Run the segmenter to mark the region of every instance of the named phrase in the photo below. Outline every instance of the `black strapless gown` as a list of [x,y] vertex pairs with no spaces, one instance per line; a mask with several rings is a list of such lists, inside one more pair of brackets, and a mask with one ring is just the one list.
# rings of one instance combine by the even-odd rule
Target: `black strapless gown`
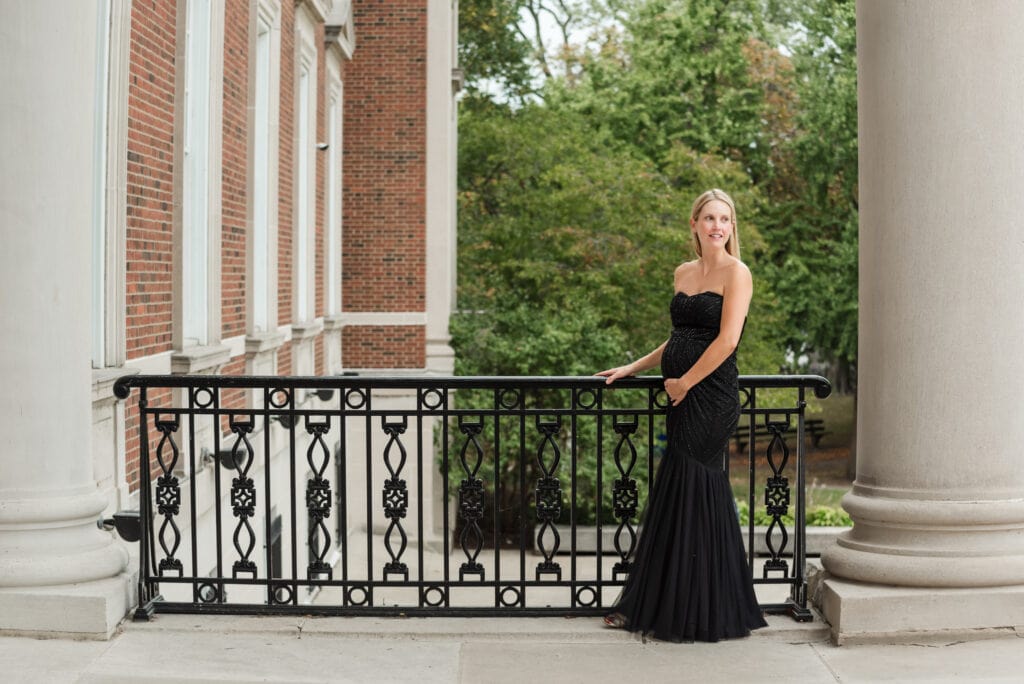
[[[627,629],[671,641],[713,641],[750,635],[749,631],[766,625],[756,599],[746,559],[731,489],[721,458],[740,416],[736,359],[734,354],[692,389],[678,406],[670,406],[667,413],[667,449],[657,469],[631,571],[615,610],[627,618]],[[723,300],[717,293],[707,292],[691,295],[679,292],[672,298],[671,313],[674,329],[661,357],[664,377],[680,377],[695,363],[719,332]]]

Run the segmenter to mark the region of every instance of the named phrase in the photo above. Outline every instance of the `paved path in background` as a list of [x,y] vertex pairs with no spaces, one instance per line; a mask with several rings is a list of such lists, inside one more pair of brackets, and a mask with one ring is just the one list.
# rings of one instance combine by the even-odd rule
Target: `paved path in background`
[[289,618],[159,615],[151,623],[126,623],[116,637],[106,643],[0,636],[0,681],[5,683],[83,682],[91,684],[212,682],[501,683],[688,682],[1008,682],[1020,682],[1024,672],[1024,629],[1007,631],[996,638],[969,642],[833,647],[827,642],[825,626],[819,622],[801,625],[783,617],[772,617],[768,628],[747,639],[710,644],[675,644],[641,640],[634,635],[604,628],[597,619],[523,618]]

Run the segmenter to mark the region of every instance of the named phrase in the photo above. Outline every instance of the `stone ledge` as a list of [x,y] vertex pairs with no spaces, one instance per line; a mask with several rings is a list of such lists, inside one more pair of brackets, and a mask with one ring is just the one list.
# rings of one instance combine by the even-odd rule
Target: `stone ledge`
[[213,373],[230,360],[230,347],[219,344],[188,347],[184,349],[173,352],[171,356],[171,374],[194,374]]
[[328,332],[339,331],[344,327],[344,318],[342,314],[334,314],[332,315],[325,315],[323,318],[323,329]]
[[262,332],[252,333],[246,336],[245,341],[245,353],[249,355],[263,354],[269,352],[274,351],[282,346],[285,340],[285,335],[278,331],[266,331]]
[[291,333],[292,341],[296,343],[301,343],[314,337],[320,333],[324,328],[323,321],[313,320],[311,321],[293,323],[291,327]]
[[0,589],[0,634],[51,638],[64,637],[101,640],[109,639],[130,610],[137,604],[137,570],[133,570],[108,579],[79,584],[42,587]]
[[877,585],[844,580],[822,571],[811,573],[809,584],[811,600],[831,626],[831,639],[837,645],[876,643],[904,643],[982,639],[1020,633],[1024,625],[1024,585],[965,588],[923,588]]

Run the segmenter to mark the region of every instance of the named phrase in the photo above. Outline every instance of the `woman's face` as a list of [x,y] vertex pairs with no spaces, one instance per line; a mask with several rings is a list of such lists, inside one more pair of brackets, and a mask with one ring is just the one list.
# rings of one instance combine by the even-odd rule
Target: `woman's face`
[[720,200],[711,200],[702,206],[696,219],[691,219],[691,228],[696,235],[700,243],[702,251],[715,248],[724,248],[732,234],[733,226],[732,212],[728,204]]

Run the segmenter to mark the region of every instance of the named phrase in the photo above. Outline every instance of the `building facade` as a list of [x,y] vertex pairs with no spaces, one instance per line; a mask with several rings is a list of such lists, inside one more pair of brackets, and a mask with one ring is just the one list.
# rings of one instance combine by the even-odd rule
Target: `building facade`
[[[0,628],[96,634],[109,631],[123,613],[126,555],[90,530],[97,518],[138,506],[140,454],[136,397],[114,399],[113,380],[129,373],[250,375],[449,374],[454,363],[446,329],[454,295],[455,187],[456,4],[451,0],[98,0],[57,17],[41,6],[12,8],[4,57],[9,100],[25,105],[4,114],[5,144],[20,164],[4,164],[19,177],[6,186],[4,235],[26,243],[10,252],[5,281],[32,280],[29,269],[46,266],[59,301],[41,300],[13,285],[4,312],[49,336],[59,334],[63,344],[8,354],[10,365],[25,370],[24,381],[63,397],[38,411],[77,414],[67,433],[47,448],[42,425],[6,424],[0,498],[0,584]],[[97,580],[112,583],[104,595],[106,619],[86,626],[54,616],[19,616],[38,587],[79,585]],[[102,557],[92,572],[63,571],[40,582],[39,569],[53,564],[61,545]],[[47,449],[46,469],[62,473],[57,479],[6,464],[39,447]],[[86,497],[53,520],[53,502],[66,500],[69,490]],[[26,329],[13,325],[5,336],[11,349],[25,347]],[[64,311],[71,317],[56,330],[44,313]],[[13,397],[9,409],[18,415],[34,408]],[[47,34],[62,45],[51,52],[41,47]],[[77,359],[89,373],[64,372]],[[240,392],[233,399],[241,409],[251,400]],[[201,430],[193,439],[213,444]],[[150,406],[171,399],[152,395]]]

